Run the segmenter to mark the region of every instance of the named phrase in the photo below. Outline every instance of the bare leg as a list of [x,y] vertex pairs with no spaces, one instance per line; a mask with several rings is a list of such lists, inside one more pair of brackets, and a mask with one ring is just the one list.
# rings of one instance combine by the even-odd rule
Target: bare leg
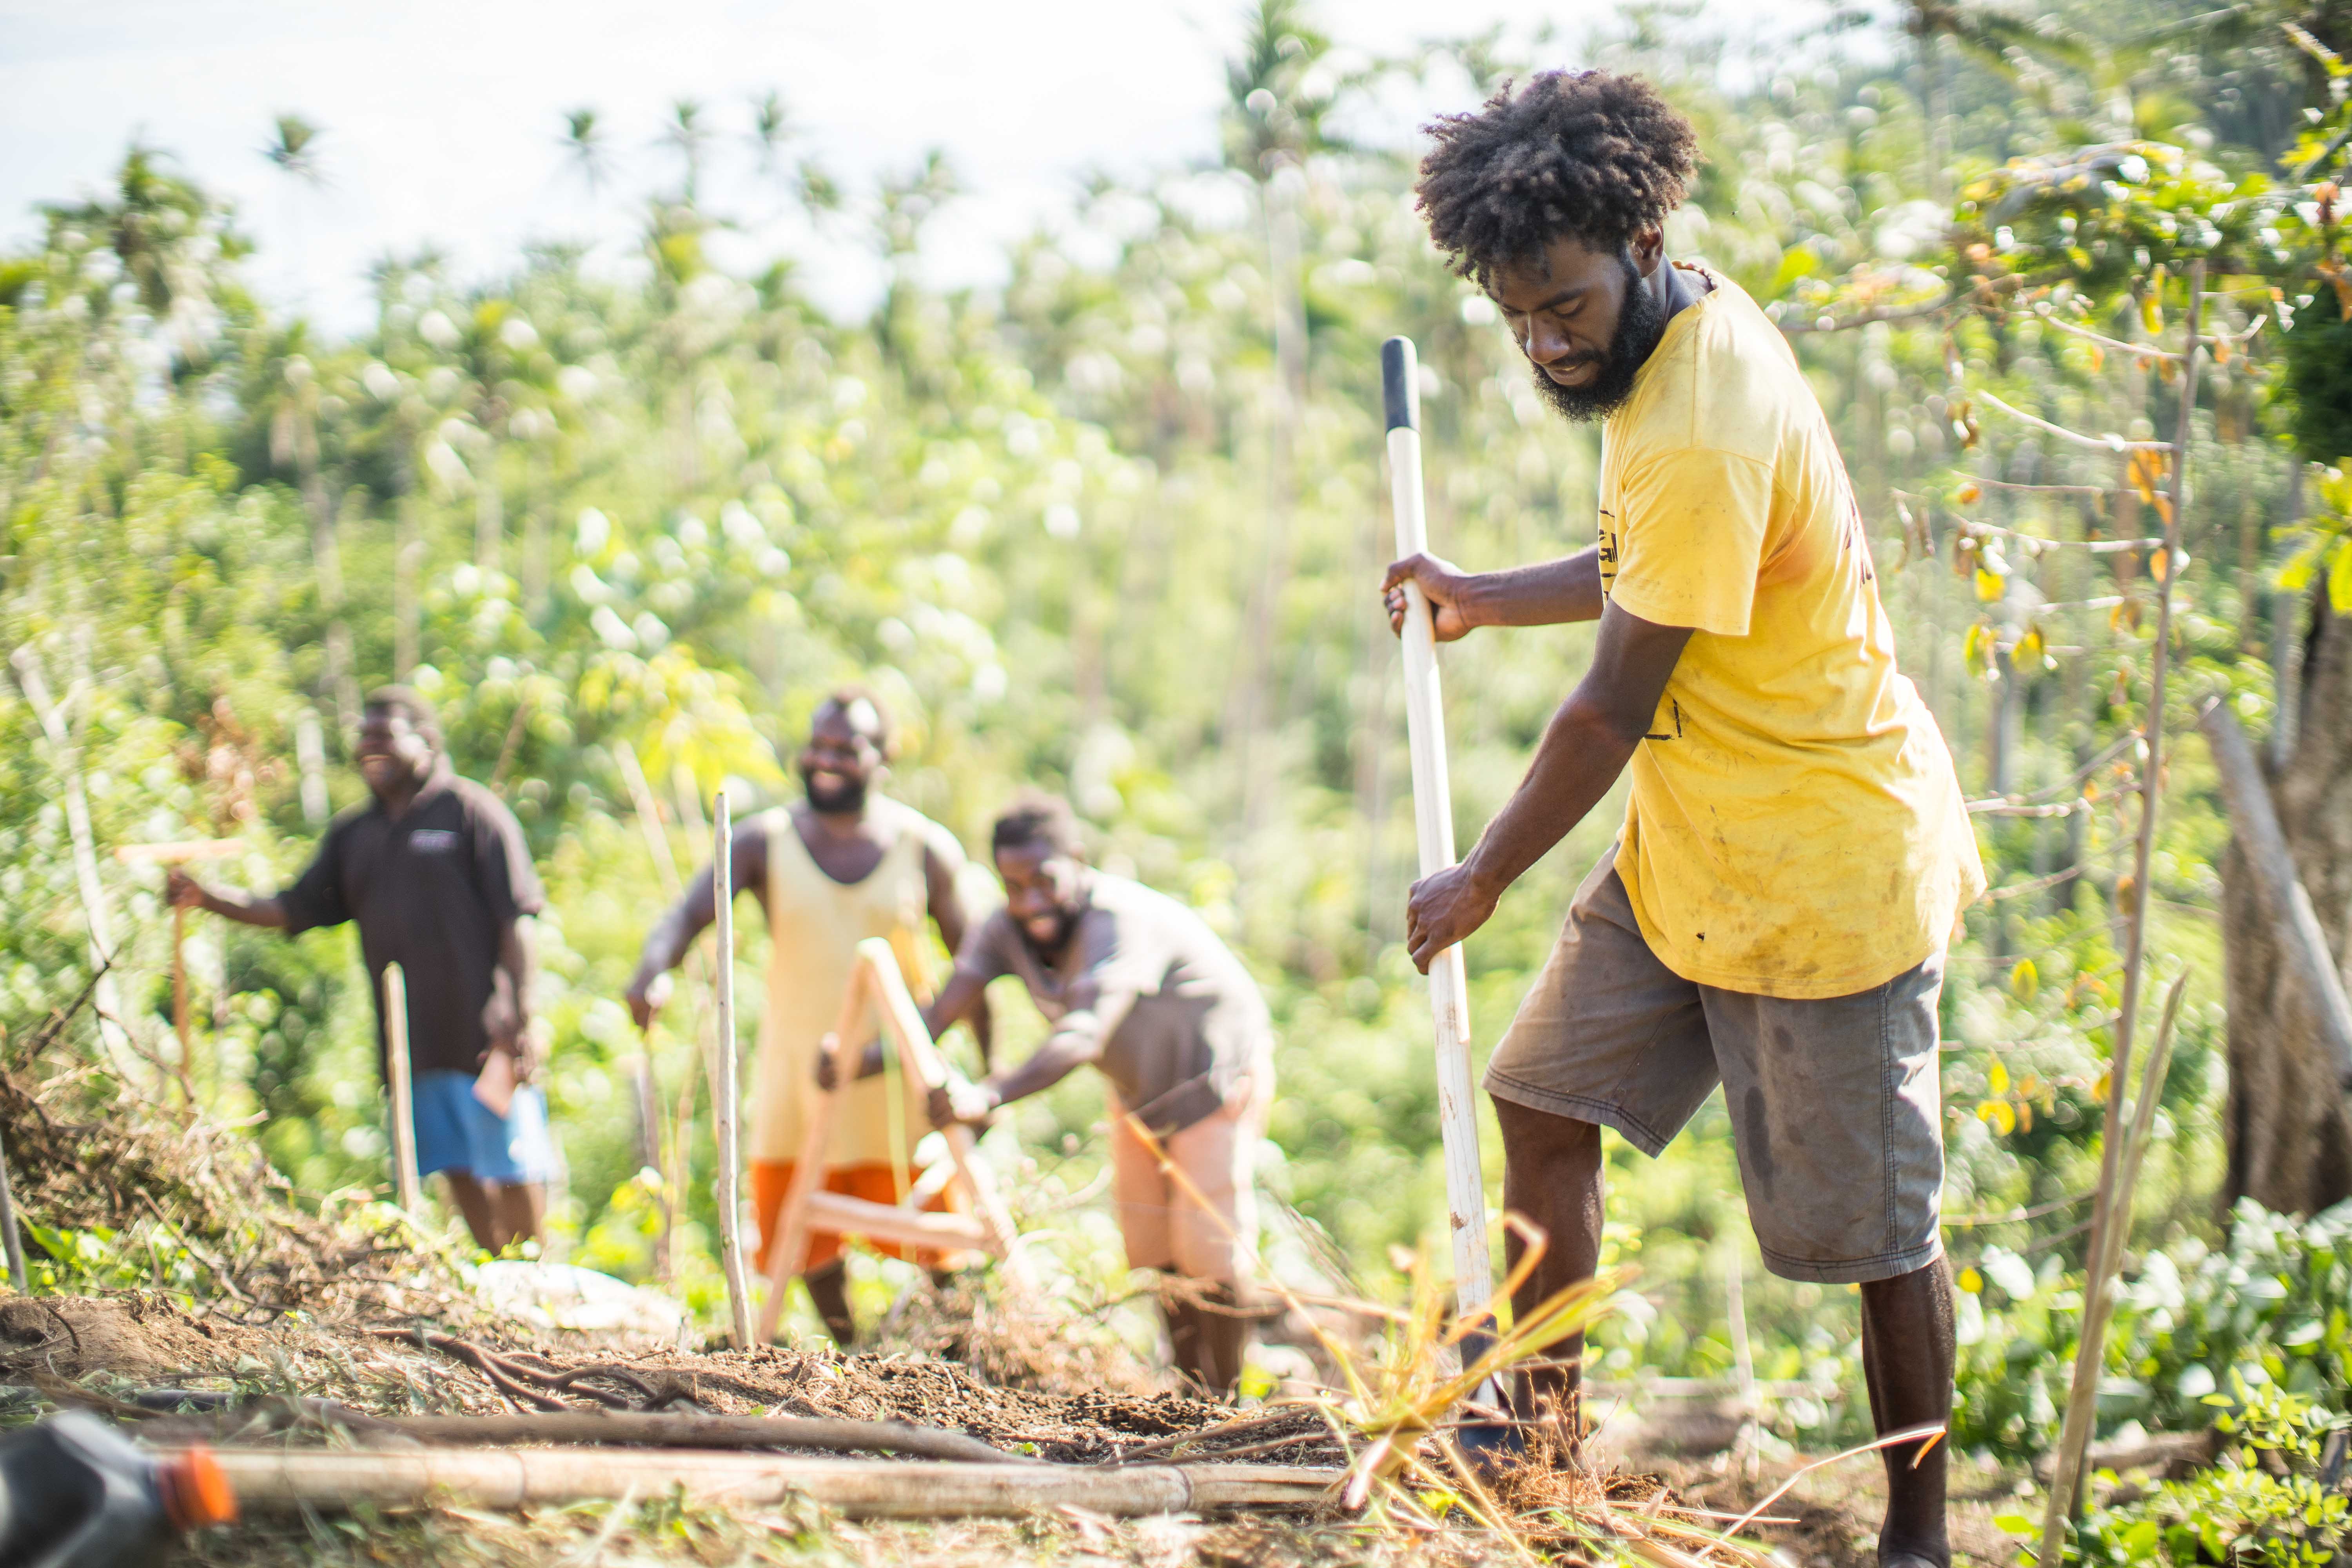
[[[1541,1257],[1513,1300],[1514,1312],[1523,1320],[1551,1296],[1596,1274],[1602,1228],[1604,1179],[1600,1126],[1495,1099],[1505,1150],[1504,1203],[1542,1229],[1548,1241]],[[1523,1418],[1555,1420],[1566,1452],[1574,1455],[1581,1439],[1577,1401],[1580,1367],[1538,1369],[1520,1374],[1517,1400]],[[1584,1342],[1580,1334],[1554,1345],[1546,1359],[1566,1362],[1580,1358]],[[1525,1248],[1517,1234],[1506,1233],[1506,1265],[1516,1269]]]
[[1193,1280],[1190,1300],[1167,1303],[1172,1358],[1177,1370],[1210,1398],[1231,1400],[1237,1392],[1253,1318],[1243,1307],[1237,1289],[1231,1283]]
[[495,1255],[502,1249],[506,1239],[498,1210],[486,1188],[468,1171],[448,1170],[443,1173],[450,1197],[464,1218],[478,1247]]
[[543,1241],[542,1225],[546,1203],[546,1189],[542,1182],[500,1186],[495,1191],[501,1232],[508,1243],[522,1241]]
[[855,1321],[845,1297],[845,1258],[837,1258],[803,1274],[803,1279],[814,1306],[830,1336],[845,1350],[852,1346],[856,1339]]
[[[1948,1423],[1955,1364],[1954,1306],[1948,1265],[1940,1259],[1905,1275],[1862,1285],[1863,1363],[1877,1433]],[[1937,1441],[1923,1453],[1917,1444],[1882,1449],[1888,1482],[1888,1505],[1879,1543],[1879,1562],[1889,1568],[1898,1563],[1950,1568],[1946,1505],[1948,1441]]]

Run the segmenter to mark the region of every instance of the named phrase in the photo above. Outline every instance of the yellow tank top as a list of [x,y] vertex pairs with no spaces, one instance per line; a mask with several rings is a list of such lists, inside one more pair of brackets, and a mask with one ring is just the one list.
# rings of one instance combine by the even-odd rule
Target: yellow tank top
[[[908,985],[919,998],[929,995],[919,947],[928,901],[924,860],[927,823],[908,806],[877,797],[868,814],[893,838],[875,869],[856,884],[842,884],[825,874],[812,859],[788,808],[763,814],[768,840],[767,910],[772,941],[766,1000],[755,1067],[750,1158],[769,1163],[797,1160],[804,1141],[818,1047],[824,1035],[835,1026],[856,945],[877,936],[891,942]],[[890,1086],[908,1082],[896,1072],[853,1081],[845,1087],[834,1118],[827,1164],[905,1163],[929,1124],[921,1097],[908,1091],[902,1114],[893,1117],[887,1096]],[[855,1039],[844,1041],[845,1067],[876,1037],[880,1019],[870,1009]]]

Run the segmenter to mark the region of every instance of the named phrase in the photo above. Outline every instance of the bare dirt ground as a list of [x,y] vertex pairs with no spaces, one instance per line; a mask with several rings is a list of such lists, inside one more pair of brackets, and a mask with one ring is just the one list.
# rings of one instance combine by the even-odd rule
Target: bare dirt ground
[[[365,1417],[617,1408],[900,1420],[960,1432],[998,1447],[1063,1463],[1091,1464],[1145,1452],[1187,1459],[1336,1467],[1343,1453],[1317,1411],[1263,1412],[1246,1431],[1217,1432],[1236,1412],[1169,1393],[1109,1339],[961,1288],[911,1297],[888,1327],[889,1355],[842,1356],[826,1348],[699,1353],[613,1338],[526,1331],[484,1309],[450,1262],[358,1199],[303,1205],[239,1132],[184,1115],[139,1114],[69,1061],[44,1079],[39,1040],[0,1068],[0,1122],[24,1209],[46,1226],[108,1234],[121,1255],[194,1258],[200,1278],[171,1289],[0,1297],[0,1424],[17,1425],[59,1405],[90,1405],[163,1439],[299,1445],[341,1441]],[[1742,1511],[1791,1468],[1767,1464],[1756,1477],[1705,1459],[1654,1460],[1637,1450],[1616,1457],[1622,1474],[1598,1478],[1524,1471],[1499,1489],[1527,1531],[1508,1538],[1470,1527],[1453,1499],[1429,1491],[1414,1500],[1436,1527],[1371,1510],[1353,1517],[1108,1519],[1066,1508],[1017,1521],[857,1524],[803,1504],[762,1510],[691,1507],[672,1492],[512,1514],[440,1507],[258,1518],[193,1539],[173,1555],[174,1564],[288,1568],[809,1563],[855,1564],[1125,1563],[1148,1568],[1516,1563],[1593,1560],[1591,1546],[1545,1522],[1547,1509]],[[1805,1477],[1774,1511],[1797,1521],[1754,1531],[1786,1568],[1869,1568],[1878,1503],[1878,1466],[1865,1458]],[[2013,1555],[1989,1519],[2015,1479],[1969,1474],[1955,1510],[1956,1543],[1966,1562],[2005,1564]]]

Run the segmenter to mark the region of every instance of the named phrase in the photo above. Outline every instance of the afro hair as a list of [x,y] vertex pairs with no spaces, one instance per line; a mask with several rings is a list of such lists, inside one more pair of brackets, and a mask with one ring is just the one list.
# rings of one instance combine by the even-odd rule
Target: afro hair
[[1642,78],[1589,70],[1540,72],[1516,93],[1508,81],[1475,113],[1444,116],[1425,128],[1437,143],[1421,163],[1415,195],[1436,245],[1448,253],[1454,271],[1489,288],[1496,268],[1537,264],[1551,241],[1573,237],[1598,250],[1619,250],[1681,203],[1696,164],[1696,142],[1691,124]]

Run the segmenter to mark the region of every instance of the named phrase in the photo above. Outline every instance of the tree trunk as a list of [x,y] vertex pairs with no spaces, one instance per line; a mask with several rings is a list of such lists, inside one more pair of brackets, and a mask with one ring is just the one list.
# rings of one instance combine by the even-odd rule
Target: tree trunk
[[[2229,1023],[2228,1170],[2221,1198],[2225,1206],[2246,1195],[2278,1212],[2308,1215],[2352,1195],[2352,1119],[2323,1047],[2312,1005],[2289,972],[2277,932],[2264,915],[2241,847],[2233,842],[2221,863]],[[2271,795],[2299,876],[2340,970],[2352,924],[2352,621],[2331,613],[2324,587],[2311,595],[2311,627],[2293,706],[2302,719],[2284,768],[2272,762]]]

